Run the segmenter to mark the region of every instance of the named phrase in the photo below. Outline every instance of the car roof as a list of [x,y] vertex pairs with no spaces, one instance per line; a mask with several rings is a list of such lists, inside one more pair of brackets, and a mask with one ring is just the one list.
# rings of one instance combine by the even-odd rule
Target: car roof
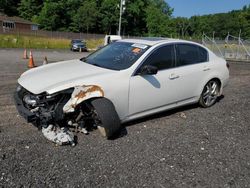
[[71,42],[77,41],[84,42],[86,40],[82,39],[72,39]]
[[154,37],[148,37],[146,38],[131,39],[127,39],[119,40],[120,42],[124,42],[135,43],[144,44],[149,46],[153,46],[160,43],[177,42],[194,43],[189,41],[177,39],[168,38]]

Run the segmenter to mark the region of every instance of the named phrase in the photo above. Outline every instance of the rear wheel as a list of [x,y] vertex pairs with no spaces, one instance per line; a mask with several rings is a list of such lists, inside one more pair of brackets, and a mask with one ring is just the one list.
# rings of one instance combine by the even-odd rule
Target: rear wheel
[[218,96],[219,96],[220,86],[219,82],[216,80],[210,80],[205,86],[200,97],[200,98],[199,102],[201,106],[206,108],[211,106],[214,105],[217,100]]
[[99,99],[94,99],[91,103],[94,109],[94,120],[100,132],[104,137],[109,138],[110,138],[116,134],[120,129],[121,128],[120,121],[119,117],[112,102],[107,99],[103,98],[97,98]]

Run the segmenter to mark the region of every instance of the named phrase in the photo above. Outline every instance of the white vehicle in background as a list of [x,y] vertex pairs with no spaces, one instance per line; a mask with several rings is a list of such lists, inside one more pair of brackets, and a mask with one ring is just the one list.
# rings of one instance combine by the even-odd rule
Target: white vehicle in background
[[125,122],[177,107],[194,103],[198,103],[204,107],[209,107],[213,105],[221,94],[229,79],[229,66],[225,60],[216,56],[213,52],[199,44],[182,40],[168,39],[155,39],[127,39],[118,41],[110,44],[89,55],[88,57],[80,59],[55,63],[32,69],[22,74],[18,81],[18,86],[15,95],[16,106],[20,114],[29,121],[45,129],[50,125],[61,127],[74,126],[92,130],[94,126],[98,128],[102,134],[108,138],[112,137],[120,128],[121,123]]
[[118,35],[106,35],[104,39],[104,46],[105,46],[113,42],[115,42],[122,39],[122,37]]

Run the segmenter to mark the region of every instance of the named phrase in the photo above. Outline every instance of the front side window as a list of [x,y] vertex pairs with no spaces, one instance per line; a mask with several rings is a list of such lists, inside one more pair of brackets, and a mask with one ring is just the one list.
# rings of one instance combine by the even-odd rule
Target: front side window
[[205,62],[209,61],[208,60],[208,54],[207,50],[199,46],[190,44],[177,44],[176,50],[177,60],[177,66],[182,66],[195,64]]
[[113,70],[123,70],[128,68],[134,64],[149,48],[151,46],[149,46],[142,44],[133,43],[125,42],[116,42],[110,44],[91,54],[87,57],[82,59],[81,60],[89,64],[95,65],[96,66]]
[[174,67],[175,60],[174,45],[167,45],[162,47],[161,47],[157,49],[151,54],[150,55],[143,64],[143,66],[148,65],[152,65],[158,68],[158,70],[162,70]]

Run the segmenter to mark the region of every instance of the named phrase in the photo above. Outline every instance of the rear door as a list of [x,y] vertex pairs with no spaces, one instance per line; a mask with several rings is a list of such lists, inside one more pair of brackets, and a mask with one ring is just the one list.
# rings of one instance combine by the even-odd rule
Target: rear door
[[176,49],[176,67],[173,73],[178,79],[177,78],[175,82],[176,86],[175,90],[176,92],[175,98],[176,96],[176,101],[180,101],[191,100],[196,97],[200,95],[200,88],[202,87],[204,74],[208,74],[206,73],[211,70],[210,69],[207,50],[197,45],[188,43],[177,43],[175,47]]

